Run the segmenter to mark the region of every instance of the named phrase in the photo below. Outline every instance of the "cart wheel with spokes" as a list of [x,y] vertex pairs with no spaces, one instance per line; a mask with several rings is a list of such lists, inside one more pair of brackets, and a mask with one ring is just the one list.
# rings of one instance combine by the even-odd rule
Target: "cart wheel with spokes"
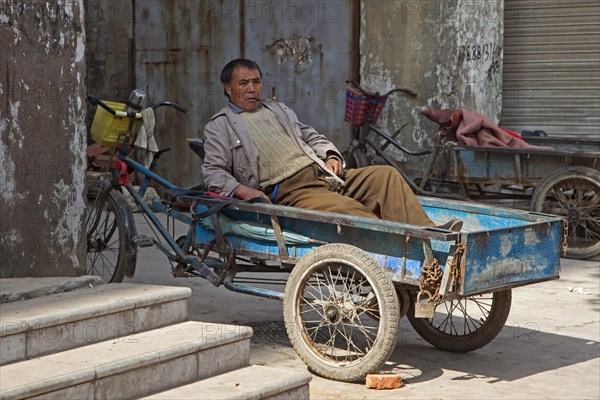
[[393,351],[396,344],[399,330],[400,308],[398,298],[390,277],[381,266],[359,248],[343,244],[330,244],[319,247],[306,255],[293,267],[287,282],[283,304],[283,314],[287,332],[294,349],[313,372],[323,377],[341,381],[352,382],[364,379],[367,374],[379,371]]
[[435,313],[433,318],[415,318],[414,313],[414,301],[412,302],[407,316],[415,331],[427,342],[440,349],[452,352],[467,352],[476,350],[490,343],[502,330],[510,312],[511,302],[511,289],[492,293],[465,297],[457,300],[439,301],[435,304]]
[[542,181],[536,188],[530,205],[533,211],[562,216],[566,217],[568,221],[567,248],[567,257],[578,259],[586,259],[600,255],[600,172],[591,168],[579,166],[574,166],[555,171]]

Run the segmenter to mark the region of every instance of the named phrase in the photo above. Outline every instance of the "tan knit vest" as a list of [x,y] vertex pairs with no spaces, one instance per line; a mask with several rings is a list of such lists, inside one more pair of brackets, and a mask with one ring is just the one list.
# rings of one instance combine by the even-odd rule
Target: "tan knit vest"
[[260,186],[264,187],[278,183],[294,174],[314,162],[304,153],[287,133],[285,129],[272,111],[265,107],[261,106],[257,110],[250,112],[242,112],[240,115],[247,124],[254,143],[258,149],[259,157],[258,165]]

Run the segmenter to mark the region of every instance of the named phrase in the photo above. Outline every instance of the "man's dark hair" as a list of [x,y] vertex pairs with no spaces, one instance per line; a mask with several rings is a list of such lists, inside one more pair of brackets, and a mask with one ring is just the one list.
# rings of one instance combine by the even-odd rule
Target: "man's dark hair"
[[[223,68],[221,72],[220,81],[223,84],[231,82],[233,72],[238,66],[246,68],[252,70],[258,70],[258,71],[262,79],[262,72],[259,66],[255,61],[247,59],[242,58],[238,58],[231,61],[226,64]],[[224,91],[224,94],[228,97],[230,96]]]

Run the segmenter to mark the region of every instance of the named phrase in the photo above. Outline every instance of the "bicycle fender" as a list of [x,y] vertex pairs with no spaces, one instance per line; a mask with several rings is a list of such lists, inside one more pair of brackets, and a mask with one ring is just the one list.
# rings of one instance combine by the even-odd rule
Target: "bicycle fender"
[[105,181],[95,181],[90,183],[88,190],[96,190],[101,193],[107,191],[113,190],[117,195],[113,197],[117,205],[118,211],[123,217],[125,228],[125,235],[124,235],[126,251],[125,256],[126,258],[125,263],[124,276],[131,278],[134,276],[136,268],[137,258],[137,246],[134,239],[137,234],[135,222],[131,208],[125,199],[120,189],[114,186],[109,182]]
[[129,278],[133,277],[135,273],[137,260],[137,245],[134,240],[137,234],[135,222],[131,208],[123,196],[117,196],[117,203],[119,210],[124,218],[125,227],[126,227],[125,239],[126,243],[126,263],[124,271],[124,275]]

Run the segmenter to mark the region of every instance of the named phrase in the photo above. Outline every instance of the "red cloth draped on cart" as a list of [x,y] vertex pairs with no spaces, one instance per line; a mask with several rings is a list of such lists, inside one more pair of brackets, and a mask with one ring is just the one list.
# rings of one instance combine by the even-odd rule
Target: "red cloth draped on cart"
[[441,133],[445,140],[461,143],[468,146],[491,147],[532,148],[547,150],[553,150],[553,147],[531,145],[524,141],[519,134],[508,129],[499,127],[489,119],[481,114],[465,109],[454,109],[434,110],[428,109],[421,112],[429,119],[439,124]]

